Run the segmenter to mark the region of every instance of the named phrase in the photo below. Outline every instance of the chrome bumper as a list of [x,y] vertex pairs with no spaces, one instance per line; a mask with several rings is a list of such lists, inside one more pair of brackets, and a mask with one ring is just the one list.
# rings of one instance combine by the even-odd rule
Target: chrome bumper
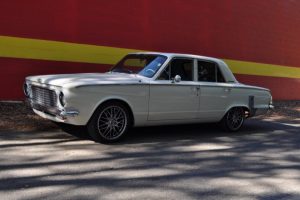
[[75,110],[62,110],[59,115],[60,117],[65,118],[71,117],[75,117],[79,115],[79,111],[74,109]]
[[274,110],[274,106],[271,104],[266,108],[261,108],[255,109],[254,114],[253,116],[257,116],[267,114],[269,111]]
[[69,118],[71,117],[75,117],[79,115],[79,111],[77,109],[73,108],[66,108],[60,109],[56,107],[48,107],[38,104],[34,102],[30,99],[26,99],[25,103],[30,107],[35,110],[43,113],[46,115],[47,115],[54,119],[57,118],[64,121]]

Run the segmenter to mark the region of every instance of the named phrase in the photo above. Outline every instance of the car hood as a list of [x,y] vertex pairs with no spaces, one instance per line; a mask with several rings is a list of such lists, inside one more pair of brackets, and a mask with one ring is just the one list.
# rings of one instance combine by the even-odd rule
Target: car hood
[[90,85],[107,84],[131,84],[144,82],[147,78],[139,75],[134,74],[116,73],[82,73],[80,74],[66,74],[52,75],[48,75],[30,76],[26,78],[27,81],[34,82],[38,84],[43,84],[56,86],[61,87],[73,87]]

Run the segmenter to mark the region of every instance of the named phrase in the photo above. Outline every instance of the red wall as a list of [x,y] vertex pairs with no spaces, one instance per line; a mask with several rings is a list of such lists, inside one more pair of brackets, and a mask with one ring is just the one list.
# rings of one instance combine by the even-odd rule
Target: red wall
[[[29,0],[23,1],[11,0],[0,2],[0,35],[71,42],[89,44],[156,51],[191,53],[229,59],[281,65],[288,66],[300,67],[300,1],[284,1],[270,0],[266,1],[252,0],[228,0],[224,1],[196,0],[108,0]],[[21,89],[25,75],[56,73],[61,73],[95,71],[104,71],[106,67],[94,64],[63,62],[46,61],[12,58],[0,58],[0,99],[20,99],[23,95]],[[300,79],[280,78],[257,76],[237,75],[238,79],[243,82],[271,88],[275,99],[300,99],[299,88],[300,90]],[[280,81],[280,87],[276,84]]]

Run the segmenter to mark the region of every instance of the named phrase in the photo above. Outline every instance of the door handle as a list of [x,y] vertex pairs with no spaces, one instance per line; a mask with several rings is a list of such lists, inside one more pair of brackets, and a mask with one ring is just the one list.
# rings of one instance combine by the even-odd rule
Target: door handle
[[193,95],[199,96],[200,86],[193,86],[190,88]]
[[200,86],[198,86],[200,85],[196,86],[196,95],[199,96]]

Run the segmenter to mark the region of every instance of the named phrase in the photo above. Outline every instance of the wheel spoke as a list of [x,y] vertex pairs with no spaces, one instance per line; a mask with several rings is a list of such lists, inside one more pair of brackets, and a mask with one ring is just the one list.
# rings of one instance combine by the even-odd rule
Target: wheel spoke
[[110,117],[113,118],[113,110],[115,109],[111,108],[110,111]]
[[100,124],[104,123],[107,123],[109,121],[107,120],[102,118],[98,120],[100,121],[98,122],[103,122]]
[[122,113],[121,110],[118,110],[118,111],[115,116],[115,118],[119,118]]
[[97,127],[101,128],[104,128],[108,127],[108,124],[106,123],[105,124],[101,124]]
[[107,111],[103,112],[103,117],[108,118],[109,118]]
[[114,126],[112,127],[113,133],[113,138],[116,134],[117,135],[118,132],[120,132],[116,130]]
[[103,135],[106,136],[107,136],[107,135],[109,132],[109,127],[105,127],[107,128],[103,131]]

